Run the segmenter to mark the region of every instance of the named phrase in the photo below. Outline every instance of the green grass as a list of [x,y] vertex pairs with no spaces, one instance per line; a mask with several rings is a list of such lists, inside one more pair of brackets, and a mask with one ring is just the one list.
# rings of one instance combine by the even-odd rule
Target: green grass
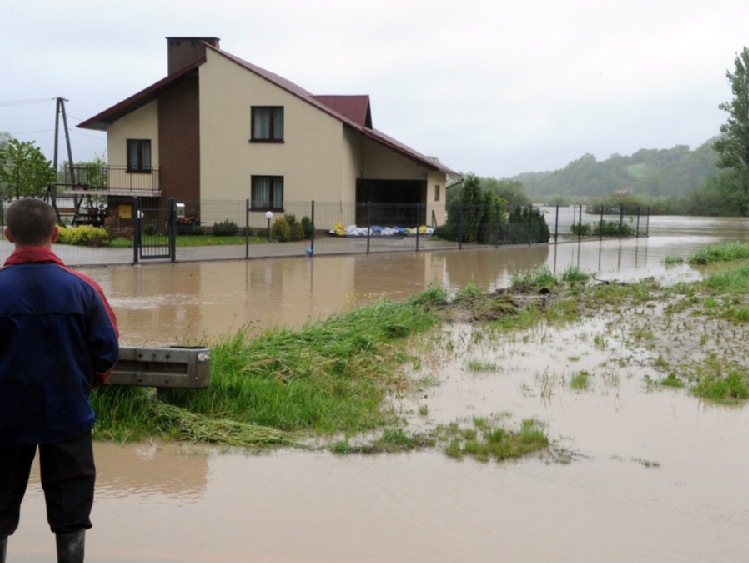
[[577,390],[587,390],[590,386],[591,375],[587,370],[581,370],[573,375],[570,380],[570,388]]
[[514,272],[511,281],[511,289],[518,291],[527,291],[535,289],[548,288],[556,287],[560,282],[548,268],[546,265],[541,267],[527,272]]
[[437,432],[437,443],[441,445],[448,456],[457,459],[469,457],[481,462],[487,462],[493,459],[499,461],[521,457],[530,453],[547,448],[550,442],[541,423],[534,419],[525,419],[518,430],[507,429],[496,425],[484,419],[475,419],[472,426],[464,427],[456,423],[438,427]]
[[[175,243],[177,247],[198,247],[211,246],[242,245],[246,244],[246,238],[243,236],[219,236],[203,235],[199,236],[191,235],[180,235],[175,238]],[[105,246],[115,248],[132,248],[133,243],[132,239],[122,237],[118,237],[108,242]],[[145,243],[165,243],[167,238],[162,235],[157,237],[144,234],[143,239]],[[269,242],[267,237],[253,236],[249,238],[249,244],[261,244]]]
[[704,376],[691,389],[693,394],[701,398],[707,399],[718,403],[731,404],[739,403],[749,399],[749,388],[747,385],[747,378],[737,371],[730,371],[726,377],[716,377],[713,375]]
[[749,243],[734,242],[716,245],[706,248],[696,253],[689,259],[689,263],[695,265],[704,265],[722,262],[728,262],[745,259],[749,259]]
[[[99,417],[96,435],[122,441],[152,436],[213,442],[221,429],[226,427],[228,444],[234,437],[240,443],[243,435],[266,441],[268,433],[276,437],[271,442],[284,443],[283,433],[316,432],[326,434],[340,431],[360,432],[398,424],[398,414],[382,407],[388,392],[407,388],[410,383],[398,367],[407,361],[406,346],[409,336],[430,329],[438,321],[430,306],[441,294],[432,292],[401,303],[382,300],[295,330],[276,328],[251,339],[242,331],[226,337],[211,347],[211,386],[204,390],[168,390],[156,395],[137,388],[124,389],[104,387],[91,397]],[[180,409],[164,411],[164,403]],[[206,428],[211,420],[217,422],[211,429]]]

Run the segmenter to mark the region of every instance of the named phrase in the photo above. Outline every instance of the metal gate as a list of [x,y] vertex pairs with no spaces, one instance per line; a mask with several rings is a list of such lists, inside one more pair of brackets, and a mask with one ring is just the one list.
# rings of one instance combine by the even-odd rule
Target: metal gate
[[176,259],[176,200],[170,197],[167,208],[142,206],[137,198],[133,198],[134,237],[133,254],[133,262],[137,264],[139,260],[160,259],[169,259],[174,263]]

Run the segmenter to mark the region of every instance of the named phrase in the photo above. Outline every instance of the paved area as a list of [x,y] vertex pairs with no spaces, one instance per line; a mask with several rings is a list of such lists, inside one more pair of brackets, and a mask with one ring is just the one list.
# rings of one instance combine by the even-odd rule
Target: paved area
[[[267,243],[244,245],[218,245],[208,244],[209,236],[204,246],[192,247],[177,247],[175,262],[222,260],[251,259],[280,257],[309,256],[308,249],[312,249],[312,256],[319,256],[341,254],[361,254],[371,252],[409,252],[448,249],[457,249],[459,244],[446,241],[414,236],[415,237],[373,237],[369,239],[356,237],[349,238],[323,237],[310,241],[283,243]],[[110,248],[106,247],[94,248],[55,244],[53,250],[68,266],[134,264],[133,248]],[[4,260],[13,251],[13,246],[5,240],[0,240],[0,260]],[[170,259],[138,259],[139,263],[162,263]]]

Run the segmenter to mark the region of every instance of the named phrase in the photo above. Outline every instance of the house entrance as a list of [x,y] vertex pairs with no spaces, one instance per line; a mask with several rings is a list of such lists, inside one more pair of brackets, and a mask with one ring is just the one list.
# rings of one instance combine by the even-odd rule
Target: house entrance
[[373,180],[361,179],[357,181],[356,192],[356,225],[369,226],[375,225],[407,227],[417,227],[426,223],[426,197],[427,185],[425,181],[415,180]]

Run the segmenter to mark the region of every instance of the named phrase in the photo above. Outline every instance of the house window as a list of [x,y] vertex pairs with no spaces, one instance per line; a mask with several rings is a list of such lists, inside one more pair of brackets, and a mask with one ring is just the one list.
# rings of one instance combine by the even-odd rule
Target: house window
[[439,202],[440,200],[440,186],[441,185],[437,184],[434,187],[434,200],[435,202]]
[[127,168],[128,172],[151,172],[152,167],[151,160],[151,141],[140,139],[127,139]]
[[283,177],[279,176],[252,176],[252,193],[251,195],[252,209],[257,210],[274,210],[283,211]]
[[283,126],[284,116],[282,107],[252,107],[252,141],[269,142],[279,142],[283,141]]

